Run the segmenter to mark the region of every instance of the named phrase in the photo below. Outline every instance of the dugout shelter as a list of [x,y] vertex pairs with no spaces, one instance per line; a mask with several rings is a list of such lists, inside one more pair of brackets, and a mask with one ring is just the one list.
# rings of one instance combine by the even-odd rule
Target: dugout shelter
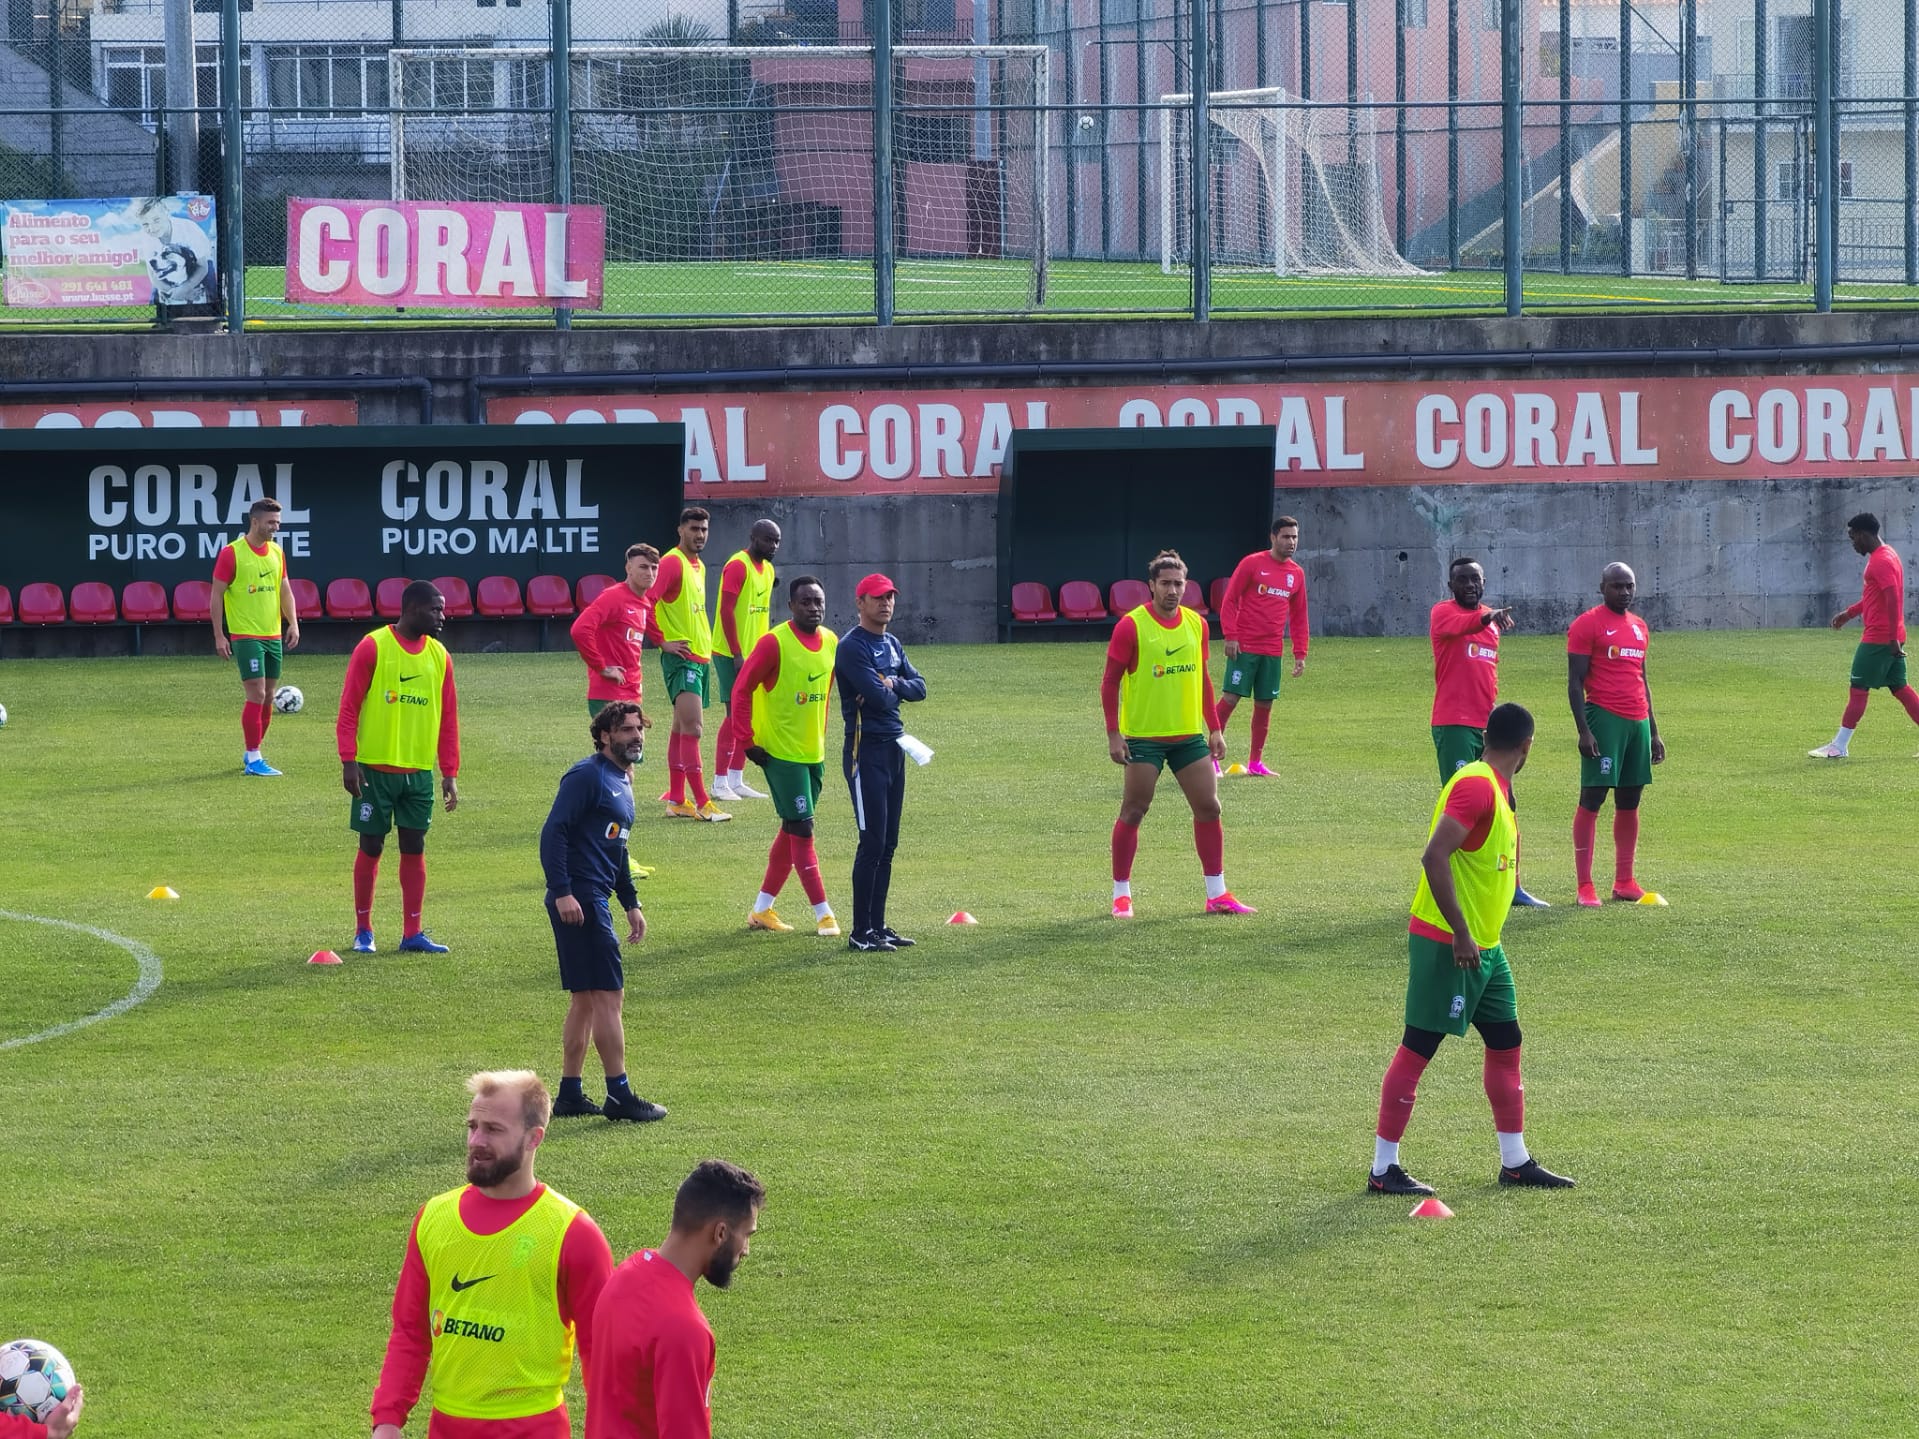
[[[1188,565],[1190,603],[1203,610],[1214,581],[1229,576],[1242,556],[1266,544],[1273,519],[1276,431],[1269,426],[1032,429],[1013,432],[1001,468],[997,521],[998,613],[1002,641],[1033,633],[1057,638],[1077,631],[1105,635],[1130,596],[1111,593],[1115,582],[1145,581],[1146,565],[1161,548],[1177,549]],[[1044,587],[1049,603],[1040,608],[1036,586]]]

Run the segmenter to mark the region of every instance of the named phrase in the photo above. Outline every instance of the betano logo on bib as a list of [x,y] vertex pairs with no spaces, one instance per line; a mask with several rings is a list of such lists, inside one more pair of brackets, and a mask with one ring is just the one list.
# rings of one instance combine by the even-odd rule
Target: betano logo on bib
[[806,690],[799,690],[794,693],[794,703],[799,706],[804,706],[810,703],[823,703],[827,697],[825,693]]
[[1152,670],[1153,678],[1161,678],[1191,673],[1197,670],[1197,664],[1188,663],[1181,665],[1153,665]]
[[390,705],[398,703],[411,705],[426,706],[431,704],[430,699],[425,696],[405,694],[389,688],[383,693],[384,702]]
[[447,1316],[443,1310],[435,1309],[432,1320],[432,1335],[436,1338],[471,1338],[493,1343],[504,1343],[506,1330],[503,1325],[484,1324]]

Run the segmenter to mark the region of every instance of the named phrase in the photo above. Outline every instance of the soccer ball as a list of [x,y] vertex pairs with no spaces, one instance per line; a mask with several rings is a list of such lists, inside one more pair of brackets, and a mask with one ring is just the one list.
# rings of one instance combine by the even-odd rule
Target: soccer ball
[[1095,131],[1097,124],[1096,118],[1091,114],[1082,114],[1079,118],[1079,128],[1082,134],[1090,135]]
[[303,694],[298,688],[290,685],[283,685],[274,694],[272,703],[275,711],[282,714],[295,714],[302,710],[304,703]]
[[0,1416],[22,1417],[36,1422],[43,1421],[66,1397],[76,1382],[70,1363],[58,1350],[42,1341],[26,1337],[0,1346]]
[[0,727],[4,727],[7,722],[7,713],[4,704],[0,704]]

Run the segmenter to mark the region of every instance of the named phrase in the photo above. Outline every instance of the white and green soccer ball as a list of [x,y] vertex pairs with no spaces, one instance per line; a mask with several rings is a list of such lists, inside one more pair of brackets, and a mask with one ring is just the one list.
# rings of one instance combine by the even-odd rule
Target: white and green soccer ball
[[303,709],[304,699],[302,691],[291,685],[282,685],[276,691],[272,700],[274,711],[283,714],[297,714]]
[[42,1341],[25,1337],[0,1346],[0,1416],[12,1416],[42,1423],[66,1397],[76,1383],[71,1364],[56,1348]]
[[8,716],[4,704],[0,704],[0,729],[6,725]]

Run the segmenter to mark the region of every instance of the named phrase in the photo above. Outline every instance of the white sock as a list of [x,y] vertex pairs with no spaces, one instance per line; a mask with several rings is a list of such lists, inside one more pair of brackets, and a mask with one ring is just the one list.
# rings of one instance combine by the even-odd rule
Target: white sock
[[726,776],[726,782],[735,789],[741,788],[745,783],[745,774],[743,769],[730,769]]
[[1399,1142],[1387,1140],[1376,1136],[1375,1143],[1375,1155],[1372,1170],[1373,1175],[1383,1175],[1390,1166],[1398,1163]]
[[754,906],[754,913],[765,913],[773,909],[777,897],[761,890],[757,896]]
[[1220,898],[1228,892],[1227,884],[1222,874],[1205,876],[1205,881],[1207,896],[1209,900]]
[[245,760],[249,762],[257,761],[262,759],[262,751],[257,748],[245,750]]
[[1522,1166],[1528,1162],[1530,1156],[1521,1133],[1495,1132],[1500,1151],[1502,1166],[1512,1169]]
[[818,920],[828,918],[832,913],[830,904],[826,901],[821,901],[812,906],[814,917]]
[[1832,743],[1833,747],[1843,751],[1849,747],[1849,742],[1855,731],[1852,727],[1840,726]]
[[1130,880],[1114,880],[1113,885],[1113,899],[1131,898],[1131,889]]

